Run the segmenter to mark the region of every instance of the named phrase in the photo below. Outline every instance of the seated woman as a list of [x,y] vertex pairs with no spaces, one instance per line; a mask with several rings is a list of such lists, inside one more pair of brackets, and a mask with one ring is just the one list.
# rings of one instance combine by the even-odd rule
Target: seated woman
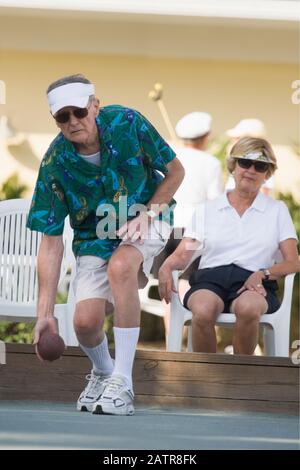
[[[190,276],[190,288],[184,299],[184,306],[192,311],[192,336],[193,350],[197,352],[216,352],[216,343],[215,324],[217,316],[223,311],[232,312],[237,316],[233,336],[234,352],[238,354],[253,354],[258,340],[259,321],[262,314],[271,313],[277,310],[280,304],[276,296],[278,278],[300,270],[297,248],[297,237],[291,217],[285,203],[264,195],[260,191],[261,185],[277,170],[276,158],[270,144],[265,139],[245,137],[239,140],[232,148],[227,163],[228,170],[233,174],[236,184],[235,189],[220,196],[217,199],[200,204],[184,234],[184,238],[176,250],[162,265],[159,272],[159,296],[169,304],[173,287],[172,270],[183,269],[188,265],[196,251],[200,248],[201,258],[198,270]],[[279,253],[281,253],[281,260],[275,264]]]

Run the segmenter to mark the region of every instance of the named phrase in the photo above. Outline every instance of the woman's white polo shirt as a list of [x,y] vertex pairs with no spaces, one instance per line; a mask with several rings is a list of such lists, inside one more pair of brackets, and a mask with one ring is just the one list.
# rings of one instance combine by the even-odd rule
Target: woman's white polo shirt
[[201,257],[199,268],[205,268],[233,264],[252,271],[272,267],[278,257],[279,243],[292,237],[297,240],[295,228],[286,204],[282,201],[277,200],[259,193],[252,204],[241,217],[231,205],[226,192],[214,200],[201,203],[195,211],[193,216],[184,233],[184,237],[188,237],[196,239],[202,243]]

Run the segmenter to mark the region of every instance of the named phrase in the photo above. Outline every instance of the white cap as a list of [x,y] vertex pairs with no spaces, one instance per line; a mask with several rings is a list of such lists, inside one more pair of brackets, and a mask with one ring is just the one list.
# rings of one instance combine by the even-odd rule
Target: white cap
[[175,128],[177,136],[182,139],[194,139],[202,136],[208,133],[211,129],[212,118],[210,114],[203,112],[193,112],[186,115],[179,120]]
[[71,83],[60,86],[50,91],[47,95],[49,105],[52,115],[54,115],[61,109],[67,106],[73,106],[81,108],[84,108],[88,105],[89,97],[95,93],[94,85],[78,82],[76,83]]
[[265,125],[261,120],[252,118],[250,119],[244,119],[239,122],[234,128],[230,129],[226,132],[228,136],[232,138],[251,137],[261,138],[265,137],[266,133]]

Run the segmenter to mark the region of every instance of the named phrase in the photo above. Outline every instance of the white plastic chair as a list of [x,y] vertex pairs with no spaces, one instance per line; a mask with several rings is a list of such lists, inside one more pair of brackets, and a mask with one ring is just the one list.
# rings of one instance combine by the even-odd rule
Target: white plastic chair
[[153,314],[157,316],[164,317],[164,311],[162,302],[159,300],[151,298],[149,295],[151,287],[157,287],[158,285],[158,280],[154,278],[151,274],[148,281],[148,282],[144,288],[143,289],[139,289],[139,296],[141,308],[142,311]]
[[[260,323],[264,329],[264,340],[265,354],[268,356],[280,356],[289,357],[289,344],[290,324],[292,295],[294,278],[295,274],[290,274],[285,277],[283,298],[280,308],[275,312],[271,314],[265,314],[261,316]],[[191,312],[184,307],[179,297],[178,293],[172,292],[171,307],[170,326],[168,340],[168,351],[181,352],[183,327],[187,322],[191,322],[192,316]],[[231,313],[221,313],[217,319],[216,326],[233,327],[235,323],[236,319],[235,315]],[[190,323],[188,330],[188,351],[192,351],[192,343],[191,339],[192,328]],[[173,279],[175,287],[178,291],[178,271],[173,271]]]
[[[36,318],[37,290],[37,277],[36,264],[39,247],[43,234],[33,231],[26,228],[27,218],[30,206],[30,200],[22,199],[14,199],[0,202],[0,319],[10,321],[31,321]],[[59,332],[67,345],[77,345],[78,343],[73,327],[73,317],[75,306],[73,290],[70,286],[66,304],[56,304],[54,314],[58,321]],[[59,284],[63,281],[68,269],[71,267],[71,282],[75,273],[74,264],[75,260],[71,250],[72,238],[72,233],[68,218],[66,219],[63,237],[64,245],[64,251]]]

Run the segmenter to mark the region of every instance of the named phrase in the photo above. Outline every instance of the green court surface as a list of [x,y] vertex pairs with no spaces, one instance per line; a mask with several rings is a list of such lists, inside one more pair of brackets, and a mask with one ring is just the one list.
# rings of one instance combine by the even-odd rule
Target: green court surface
[[134,416],[126,417],[97,415],[77,412],[73,404],[26,401],[1,401],[0,406],[0,449],[103,449],[107,450],[122,449],[166,450],[187,449],[201,450],[208,449],[300,449],[298,417],[282,415],[257,413],[219,412],[185,409],[142,408],[138,407]]

